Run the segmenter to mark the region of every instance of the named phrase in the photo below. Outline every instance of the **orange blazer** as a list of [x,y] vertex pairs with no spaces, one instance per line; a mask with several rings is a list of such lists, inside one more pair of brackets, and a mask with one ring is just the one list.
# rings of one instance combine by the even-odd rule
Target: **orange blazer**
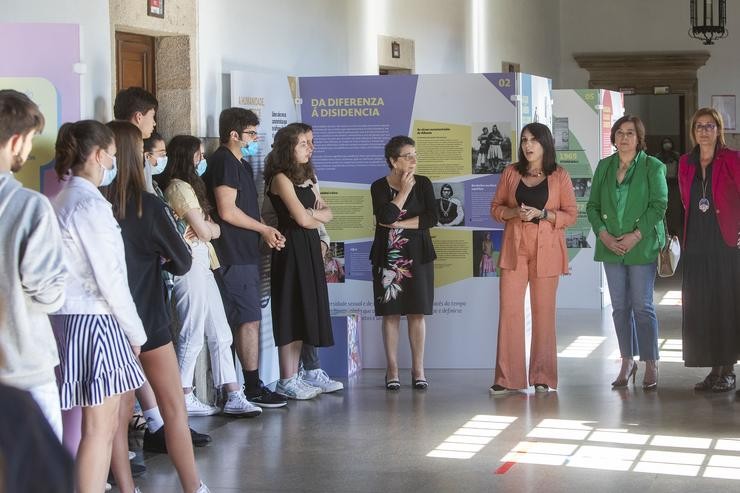
[[[577,218],[577,207],[572,182],[568,173],[563,167],[557,166],[556,170],[548,176],[548,198],[545,207],[550,213],[554,212],[556,216],[555,225],[548,221],[540,221],[538,225],[538,250],[536,264],[537,277],[549,277],[569,273],[567,248],[565,244],[564,229],[574,224]],[[522,237],[523,223],[518,217],[505,221],[502,216],[505,208],[519,207],[515,197],[516,190],[522,178],[513,165],[509,165],[503,171],[491,205],[491,216],[497,221],[505,224],[498,266],[504,269],[515,269],[517,265],[519,246]]]

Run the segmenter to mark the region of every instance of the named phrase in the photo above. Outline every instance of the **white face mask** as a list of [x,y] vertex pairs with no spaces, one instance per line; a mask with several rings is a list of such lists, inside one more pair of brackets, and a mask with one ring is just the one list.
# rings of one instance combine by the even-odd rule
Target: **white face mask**
[[152,175],[157,175],[163,172],[167,165],[168,161],[168,156],[161,156],[156,159],[156,164],[151,167]]
[[112,161],[112,165],[110,169],[105,167],[99,163],[99,165],[103,170],[103,176],[99,187],[107,186],[111,184],[115,178],[117,174],[117,158],[114,156],[110,156],[107,152],[103,151]]

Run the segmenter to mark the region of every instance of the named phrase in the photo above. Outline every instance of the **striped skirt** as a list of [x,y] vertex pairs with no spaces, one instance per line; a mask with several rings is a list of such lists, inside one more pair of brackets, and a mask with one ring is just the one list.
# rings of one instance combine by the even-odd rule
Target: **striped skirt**
[[107,314],[64,315],[64,327],[59,341],[60,363],[62,381],[60,391],[61,409],[69,409],[76,406],[93,406],[102,404],[105,398],[139,388],[146,381],[143,373],[127,339],[114,316]]

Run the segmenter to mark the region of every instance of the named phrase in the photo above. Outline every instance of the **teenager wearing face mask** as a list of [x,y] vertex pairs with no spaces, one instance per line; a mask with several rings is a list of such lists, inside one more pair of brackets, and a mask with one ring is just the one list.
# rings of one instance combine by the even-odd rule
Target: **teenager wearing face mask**
[[144,139],[144,154],[145,166],[147,165],[151,168],[151,172],[154,177],[164,172],[168,163],[168,158],[164,139],[158,132],[152,132],[150,137]]
[[249,401],[261,407],[282,407],[288,403],[285,398],[269,390],[261,381],[259,375],[259,362],[261,307],[260,298],[260,237],[271,248],[282,249],[286,240],[278,230],[261,222],[256,184],[249,158],[256,155],[258,150],[258,115],[244,108],[229,108],[222,111],[219,117],[219,133],[220,147],[207,159],[207,170],[203,176],[208,192],[208,199],[214,206],[212,213],[214,219],[221,229],[221,235],[213,243],[221,264],[217,274],[221,278],[223,290],[222,295],[228,319],[232,329],[237,354],[244,370],[245,392]]
[[[130,122],[138,128],[144,141],[144,182],[146,191],[156,194],[164,202],[164,196],[156,181],[151,178],[161,173],[167,165],[167,156],[163,137],[155,131],[158,101],[154,95],[140,87],[130,87],[119,92],[116,96],[114,104],[114,117],[118,120]],[[136,397],[141,405],[146,424],[143,446],[144,450],[157,453],[165,453],[167,449],[165,439],[163,419],[153,391],[149,383],[145,382],[143,386],[136,391]],[[190,430],[193,446],[204,446],[211,441],[211,436],[199,433],[191,428]],[[163,271],[163,278],[169,294],[172,290],[173,280],[170,273]],[[121,432],[116,441],[123,441],[125,437]],[[138,465],[139,472],[146,469],[142,465]]]
[[190,271],[181,276],[175,276],[173,293],[181,329],[177,338],[177,356],[187,412],[191,416],[206,416],[214,414],[222,410],[198,400],[193,391],[193,382],[196,362],[203,345],[204,337],[208,341],[214,387],[224,392],[223,411],[224,415],[251,417],[261,415],[262,409],[248,402],[237,381],[233,356],[231,350],[232,336],[215,279],[211,270],[219,267],[219,261],[210,242],[220,236],[221,228],[209,218],[212,207],[206,196],[206,188],[201,178],[207,167],[207,163],[203,156],[203,146],[198,138],[187,135],[178,135],[170,141],[167,150],[171,160],[165,172],[157,176],[163,189],[167,201],[174,211],[181,229],[189,228],[195,237],[188,236],[194,262]]
[[[139,359],[159,403],[165,425],[163,433],[169,455],[177,471],[183,491],[191,493],[208,491],[200,481],[194,459],[193,450],[183,402],[183,394],[178,384],[179,374],[170,332],[171,320],[169,308],[166,304],[161,272],[164,268],[175,275],[183,275],[189,271],[192,261],[189,247],[177,230],[169,207],[154,195],[145,191],[143,167],[143,141],[139,129],[129,122],[113,121],[108,124],[115,136],[116,146],[120,155],[119,164],[119,175],[107,192],[107,198],[111,202],[113,214],[120,226],[124,244],[130,291],[147,334],[147,343],[142,346]],[[116,443],[114,449],[115,462],[112,468],[120,490],[128,493],[134,489],[127,466],[127,448]],[[131,417],[132,398],[129,407],[121,410],[119,426],[124,427]]]
[[63,239],[63,255],[68,273],[65,303],[58,313],[63,316],[63,330],[59,342],[61,377],[60,395],[62,409],[82,406],[82,435],[76,459],[76,490],[80,492],[99,492],[104,490],[111,454],[112,441],[117,426],[121,395],[141,386],[145,379],[135,358],[147,338],[129,289],[123,242],[120,231],[109,204],[97,188],[111,184],[116,176],[116,146],[112,131],[98,121],[87,120],[67,124],[60,127],[56,144],[55,169],[58,176],[66,185],[53,201]]

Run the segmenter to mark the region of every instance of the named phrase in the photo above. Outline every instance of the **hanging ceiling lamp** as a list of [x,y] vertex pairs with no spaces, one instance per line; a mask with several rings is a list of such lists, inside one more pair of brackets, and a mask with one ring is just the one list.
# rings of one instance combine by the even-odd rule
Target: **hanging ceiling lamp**
[[[714,44],[714,39],[721,39],[727,37],[728,33],[726,27],[726,0],[690,0],[690,17],[691,27],[689,31],[689,36],[696,39],[702,40],[703,44],[708,45]],[[715,24],[715,17],[719,22]]]

